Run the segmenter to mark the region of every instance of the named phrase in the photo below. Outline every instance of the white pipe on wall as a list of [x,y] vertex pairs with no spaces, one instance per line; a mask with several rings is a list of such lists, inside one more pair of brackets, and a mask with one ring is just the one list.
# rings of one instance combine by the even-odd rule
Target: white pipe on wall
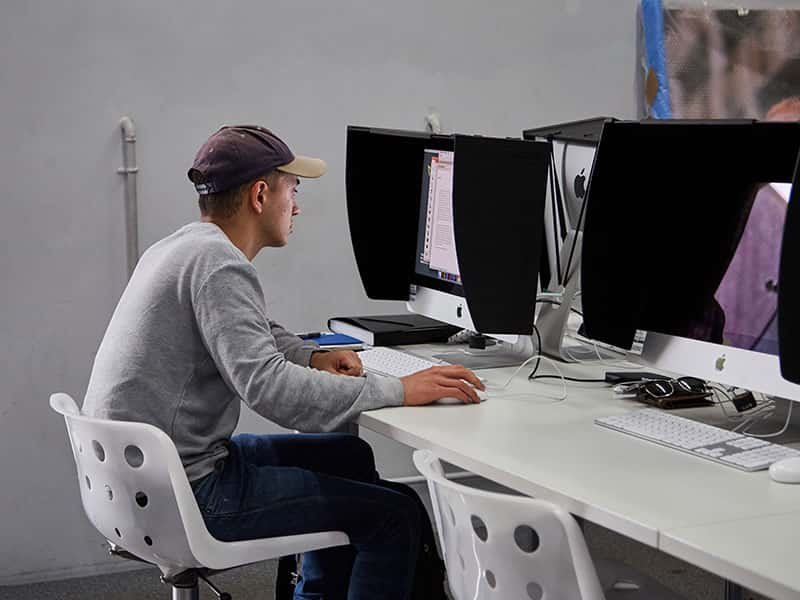
[[124,116],[120,121],[122,135],[123,167],[117,171],[125,177],[125,213],[128,278],[131,276],[139,258],[138,239],[138,212],[137,183],[136,176],[138,172],[135,149],[136,139],[135,127],[132,119],[128,116]]

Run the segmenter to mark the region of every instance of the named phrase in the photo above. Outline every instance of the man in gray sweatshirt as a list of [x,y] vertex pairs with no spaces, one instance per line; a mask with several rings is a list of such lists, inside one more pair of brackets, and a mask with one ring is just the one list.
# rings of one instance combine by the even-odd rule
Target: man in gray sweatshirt
[[459,366],[435,367],[402,379],[363,374],[358,354],[348,351],[322,352],[316,344],[301,340],[270,319],[253,259],[262,248],[286,246],[294,217],[300,213],[296,200],[299,177],[320,177],[326,170],[324,161],[294,155],[282,140],[261,126],[222,127],[201,147],[188,174],[199,194],[201,222],[190,223],[145,251],[112,317],[96,357],[83,407],[85,414],[112,419],[145,422],[161,428],[174,440],[211,535],[226,541],[334,530],[347,532],[351,546],[307,553],[295,598],[405,599],[410,591],[418,549],[420,506],[392,485],[377,478],[371,448],[359,438],[342,434],[232,435],[238,421],[241,401],[263,416],[283,426],[305,432],[329,432],[356,418],[360,412],[387,406],[427,404],[441,397],[459,397],[466,403],[479,401],[474,388],[484,388],[473,372]]

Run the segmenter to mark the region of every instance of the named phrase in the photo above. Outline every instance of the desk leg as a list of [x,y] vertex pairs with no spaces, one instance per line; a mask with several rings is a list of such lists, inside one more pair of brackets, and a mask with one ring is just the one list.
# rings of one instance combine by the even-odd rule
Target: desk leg
[[744,600],[743,588],[739,585],[730,581],[726,580],[724,582],[724,600]]

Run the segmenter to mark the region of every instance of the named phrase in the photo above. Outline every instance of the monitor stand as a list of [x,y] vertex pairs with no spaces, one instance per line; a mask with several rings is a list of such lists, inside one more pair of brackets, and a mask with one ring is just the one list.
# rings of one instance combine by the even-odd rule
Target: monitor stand
[[499,340],[496,344],[483,349],[466,348],[435,354],[434,357],[452,364],[459,364],[471,369],[500,368],[498,367],[518,366],[535,354],[537,344],[533,337],[520,335],[515,343],[504,342]]
[[[574,249],[559,304],[542,303],[536,321],[536,325],[541,337],[541,353],[565,362],[578,362],[609,359],[620,359],[619,355],[613,354],[594,344],[579,343],[567,346],[565,344],[568,323],[572,307],[577,298],[580,282],[580,272],[582,232],[578,232],[576,244]],[[561,255],[567,261],[577,234],[574,230],[570,230],[562,245]]]

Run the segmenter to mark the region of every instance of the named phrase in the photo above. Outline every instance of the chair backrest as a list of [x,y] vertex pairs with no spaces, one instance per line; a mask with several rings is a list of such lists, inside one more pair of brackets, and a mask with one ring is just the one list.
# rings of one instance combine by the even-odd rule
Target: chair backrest
[[156,564],[165,572],[203,566],[192,552],[186,530],[206,530],[176,449],[170,438],[158,428],[147,424],[83,417],[72,397],[59,392],[50,397],[50,406],[64,416],[76,466],[83,507],[90,521],[109,541],[144,560]]
[[481,491],[445,479],[440,461],[428,450],[414,452],[413,459],[416,467],[427,479],[442,550],[446,562],[449,586],[456,600],[514,599],[603,600],[603,592],[581,531],[571,515],[552,503],[532,498]]

